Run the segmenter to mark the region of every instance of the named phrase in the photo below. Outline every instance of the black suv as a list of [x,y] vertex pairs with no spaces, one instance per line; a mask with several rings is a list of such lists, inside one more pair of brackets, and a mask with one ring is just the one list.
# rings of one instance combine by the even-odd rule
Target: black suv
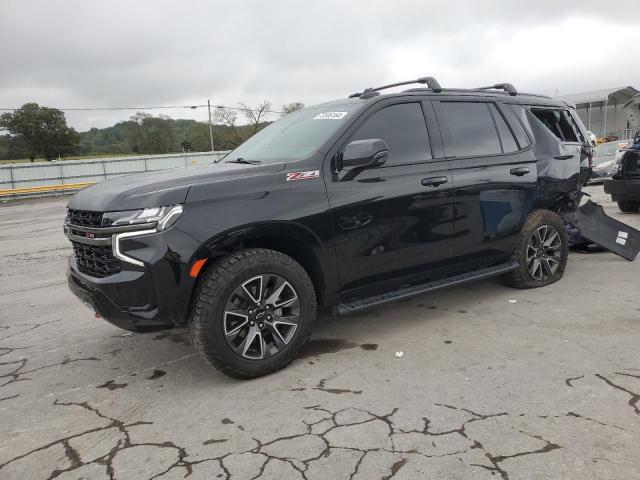
[[[563,213],[574,212],[582,184],[589,178],[591,146],[585,129],[571,106],[548,97],[519,93],[508,83],[472,90],[442,89],[435,79],[428,77],[374,89],[292,113],[271,124],[215,164],[132,175],[106,181],[79,191],[69,202],[65,230],[75,250],[69,262],[68,280],[71,290],[102,317],[125,330],[140,331],[187,326],[198,353],[226,375],[246,378],[266,374],[291,363],[306,343],[319,310],[344,314],[442,287],[494,276],[503,276],[507,284],[519,288],[542,287],[561,279],[568,258]],[[379,90],[413,82],[426,86],[381,96]]]
[[617,202],[619,209],[623,212],[637,212],[640,208],[640,133],[639,131],[634,139],[633,145],[629,147],[615,165],[610,179],[604,182],[604,191],[612,196],[612,200]]

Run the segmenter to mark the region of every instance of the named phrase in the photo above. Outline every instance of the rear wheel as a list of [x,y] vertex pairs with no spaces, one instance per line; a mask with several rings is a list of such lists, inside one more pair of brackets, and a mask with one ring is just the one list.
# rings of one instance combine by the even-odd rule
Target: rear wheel
[[638,211],[640,207],[640,202],[636,201],[626,201],[618,200],[617,203],[619,208],[622,212],[629,213],[633,213],[638,212]]
[[316,300],[313,285],[306,271],[293,259],[279,252],[263,249],[247,249],[225,258],[206,271],[197,294],[190,323],[190,329],[193,342],[200,356],[226,375],[238,378],[251,378],[267,374],[284,367],[295,358],[308,340],[316,315]]
[[544,286],[558,281],[562,276],[566,265],[568,253],[568,243],[564,224],[562,220],[556,213],[546,210],[536,210],[528,216],[521,231],[518,245],[513,255],[513,259],[517,262],[518,267],[505,276],[505,283],[516,288],[534,288]]

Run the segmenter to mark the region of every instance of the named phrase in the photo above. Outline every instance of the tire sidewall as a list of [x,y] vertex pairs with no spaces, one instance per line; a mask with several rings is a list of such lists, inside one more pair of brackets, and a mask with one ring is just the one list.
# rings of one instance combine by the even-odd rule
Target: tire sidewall
[[[556,282],[562,277],[567,263],[568,255],[568,243],[565,226],[560,217],[551,212],[544,212],[543,218],[540,221],[528,226],[523,233],[520,248],[520,258],[519,258],[521,273],[523,275],[526,286],[532,288],[545,286]],[[561,241],[561,247],[560,264],[553,275],[543,280],[537,280],[530,275],[527,264],[526,257],[527,246],[533,234],[541,227],[546,225],[553,227],[559,234]]]
[[624,213],[633,213],[637,212],[640,206],[640,202],[636,201],[624,200],[618,200],[617,203],[620,210]]

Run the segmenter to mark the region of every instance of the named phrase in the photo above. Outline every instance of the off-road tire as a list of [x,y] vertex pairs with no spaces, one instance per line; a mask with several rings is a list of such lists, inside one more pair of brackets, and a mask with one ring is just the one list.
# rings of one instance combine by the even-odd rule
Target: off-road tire
[[[516,269],[503,277],[505,284],[509,286],[522,289],[535,288],[551,284],[559,280],[563,275],[566,266],[568,254],[568,241],[564,223],[560,216],[550,210],[536,210],[529,214],[524,223],[520,233],[517,246],[513,253],[512,258],[518,265]],[[561,243],[560,250],[560,262],[554,274],[545,279],[539,280],[532,277],[529,272],[525,253],[530,239],[540,227],[545,225],[552,226],[559,234]]]
[[629,213],[637,213],[640,207],[640,202],[636,201],[628,201],[618,200],[617,203],[619,208],[622,212]]
[[[247,379],[262,376],[281,369],[294,360],[307,342],[315,322],[317,307],[314,286],[308,274],[300,264],[290,257],[282,253],[268,249],[252,248],[234,253],[214,263],[202,273],[197,287],[188,325],[192,341],[198,354],[207,362],[226,375],[235,378]],[[294,288],[300,301],[300,319],[297,328],[286,349],[266,359],[260,360],[249,360],[241,357],[235,353],[225,339],[223,319],[226,302],[240,284],[253,276],[271,272],[284,277]]]

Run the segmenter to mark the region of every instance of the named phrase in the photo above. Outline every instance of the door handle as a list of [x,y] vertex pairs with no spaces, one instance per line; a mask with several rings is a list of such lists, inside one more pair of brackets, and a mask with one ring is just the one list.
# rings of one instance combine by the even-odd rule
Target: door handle
[[430,177],[422,179],[421,183],[423,186],[430,187],[435,187],[448,182],[448,178],[445,176],[440,176],[436,177]]
[[559,160],[566,160],[574,157],[574,155],[557,155],[559,156],[555,156],[552,158]]
[[510,169],[510,174],[513,175],[518,176],[522,176],[528,174],[531,170],[527,167],[518,167]]

